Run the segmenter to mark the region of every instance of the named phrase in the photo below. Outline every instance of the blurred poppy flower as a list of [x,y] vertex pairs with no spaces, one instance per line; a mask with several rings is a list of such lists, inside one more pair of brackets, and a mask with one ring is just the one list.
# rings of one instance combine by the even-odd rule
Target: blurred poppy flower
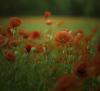
[[44,18],[47,19],[50,15],[51,17],[51,12],[47,11],[44,13]]
[[76,89],[80,86],[79,83],[80,83],[76,77],[72,75],[62,75],[57,81],[56,86],[54,91],[72,91]]
[[48,25],[52,25],[53,21],[51,19],[47,19],[46,24]]
[[20,26],[22,22],[20,18],[16,17],[11,17],[9,21],[9,24],[12,28]]
[[30,37],[29,36],[29,32],[26,30],[20,30],[18,33],[21,37],[26,38]]
[[40,32],[38,31],[33,31],[29,34],[29,38],[32,39],[36,39],[40,38]]
[[31,50],[33,46],[34,45],[28,44],[26,44],[25,47],[24,47],[26,52],[29,53]]
[[88,75],[88,71],[87,73],[88,69],[87,71],[88,66],[87,62],[76,62],[74,66],[73,70],[76,75],[81,78],[86,78]]
[[15,61],[15,54],[11,51],[6,51],[5,53],[4,51],[4,55],[6,59],[6,60],[11,61]]
[[71,32],[70,34],[69,32],[62,30],[64,31],[60,31],[56,33],[54,39],[57,45],[65,45],[69,42],[71,42],[72,38]]

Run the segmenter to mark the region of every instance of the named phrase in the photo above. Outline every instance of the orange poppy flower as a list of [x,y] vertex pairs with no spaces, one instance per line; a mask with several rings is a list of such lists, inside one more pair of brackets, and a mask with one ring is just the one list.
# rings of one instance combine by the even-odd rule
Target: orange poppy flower
[[6,60],[11,61],[15,61],[15,57],[16,58],[14,53],[11,51],[6,51],[4,54]]
[[56,33],[54,39],[57,45],[66,45],[67,43],[72,41],[72,37],[71,33],[68,32],[63,30],[64,31],[60,31]]
[[12,28],[20,26],[20,25],[22,22],[20,18],[16,17],[11,17],[9,21],[9,24]]

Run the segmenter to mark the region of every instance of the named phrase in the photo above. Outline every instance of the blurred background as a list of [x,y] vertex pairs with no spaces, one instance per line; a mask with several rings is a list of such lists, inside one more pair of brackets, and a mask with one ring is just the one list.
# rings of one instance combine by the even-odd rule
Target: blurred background
[[48,10],[49,11],[53,13],[53,15],[71,16],[77,16],[92,17],[100,17],[100,0],[0,0],[0,16],[6,16],[21,15],[43,15],[44,12]]

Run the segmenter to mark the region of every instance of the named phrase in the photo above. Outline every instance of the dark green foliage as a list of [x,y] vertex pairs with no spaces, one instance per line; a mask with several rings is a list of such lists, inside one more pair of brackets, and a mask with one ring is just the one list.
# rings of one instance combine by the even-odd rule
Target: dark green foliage
[[11,16],[16,15],[23,15],[21,14],[27,15],[31,15],[29,14],[36,15],[42,15],[44,11],[48,10],[52,12],[55,15],[62,15],[77,16],[90,16],[94,17],[92,16],[99,17],[100,15],[100,9],[99,0],[16,0],[18,1],[12,0],[3,0],[1,1],[0,2],[0,15],[6,15],[4,16],[9,15]]

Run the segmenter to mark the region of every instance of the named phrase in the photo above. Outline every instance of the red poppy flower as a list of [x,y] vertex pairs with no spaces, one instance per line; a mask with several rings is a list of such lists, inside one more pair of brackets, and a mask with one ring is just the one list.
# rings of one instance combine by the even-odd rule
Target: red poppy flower
[[11,51],[6,51],[4,54],[4,55],[6,59],[6,60],[11,61],[15,61],[15,54]]
[[45,20],[46,19],[50,16],[51,16],[51,12],[47,11],[44,13]]
[[88,64],[85,62],[77,62],[74,66],[74,72],[78,77],[83,78],[87,77],[88,75],[88,70],[87,72]]
[[28,45],[24,45],[26,46],[24,47],[26,52],[29,53],[30,52],[32,47],[34,46],[30,44],[26,44]]
[[20,25],[22,22],[20,18],[16,17],[12,17],[11,19],[10,17],[9,24],[12,28],[20,26]]
[[29,38],[32,39],[36,39],[40,38],[40,32],[38,31],[34,31],[30,33]]
[[29,32],[25,30],[21,30],[18,32],[20,36],[24,38],[28,38],[29,34]]
[[47,25],[52,25],[53,21],[50,19],[49,18],[46,22]]
[[72,38],[72,37],[71,33],[70,33],[66,31],[60,31],[56,33],[54,39],[57,45],[65,45],[69,42],[71,42]]

